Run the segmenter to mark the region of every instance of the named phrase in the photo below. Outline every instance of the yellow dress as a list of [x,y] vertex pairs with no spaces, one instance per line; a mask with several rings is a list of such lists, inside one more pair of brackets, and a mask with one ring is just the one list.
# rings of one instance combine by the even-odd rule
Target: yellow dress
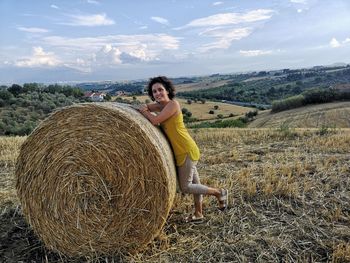
[[174,115],[162,123],[161,124],[162,129],[166,134],[171,144],[175,157],[176,161],[176,165],[179,166],[183,165],[186,159],[186,157],[188,154],[192,161],[197,161],[200,157],[200,153],[199,149],[197,145],[190,135],[183,122],[183,117],[182,113]]

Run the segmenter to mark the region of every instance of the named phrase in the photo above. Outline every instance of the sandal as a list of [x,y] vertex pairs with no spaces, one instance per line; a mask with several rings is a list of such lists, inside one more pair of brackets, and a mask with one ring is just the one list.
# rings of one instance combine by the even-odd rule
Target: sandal
[[204,221],[204,217],[203,215],[199,217],[198,217],[194,215],[190,215],[186,217],[185,216],[184,222],[187,223],[200,223]]
[[218,209],[222,211],[226,210],[228,207],[228,190],[226,189],[221,189],[221,195],[219,199],[219,201],[220,207]]

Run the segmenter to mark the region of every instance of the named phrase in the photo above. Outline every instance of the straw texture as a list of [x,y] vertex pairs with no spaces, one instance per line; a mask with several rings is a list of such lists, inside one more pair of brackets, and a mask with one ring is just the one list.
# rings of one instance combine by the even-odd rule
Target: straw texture
[[139,113],[127,105],[111,103],[83,104],[68,107],[54,113],[37,127],[22,146],[16,165],[16,186],[23,212],[33,229],[49,248],[70,256],[80,256],[135,252],[153,240],[160,232],[165,223],[173,202],[176,186],[176,171],[170,146],[163,134]]

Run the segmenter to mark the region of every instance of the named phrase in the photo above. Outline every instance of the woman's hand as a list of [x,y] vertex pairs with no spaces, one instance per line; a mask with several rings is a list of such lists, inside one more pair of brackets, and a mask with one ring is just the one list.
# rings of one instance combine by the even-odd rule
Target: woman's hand
[[149,111],[149,110],[146,104],[141,104],[143,105],[140,105],[139,109],[138,109],[140,113],[141,111],[142,115],[144,113],[147,111]]

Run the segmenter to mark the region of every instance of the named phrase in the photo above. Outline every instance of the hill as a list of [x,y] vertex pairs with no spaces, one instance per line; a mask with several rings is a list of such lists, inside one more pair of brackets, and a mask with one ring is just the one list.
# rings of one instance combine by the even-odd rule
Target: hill
[[318,128],[325,127],[350,128],[350,102],[333,102],[323,104],[311,105],[272,114],[270,110],[260,112],[255,120],[249,124],[249,128],[278,128],[287,125],[292,128]]
[[178,95],[187,98],[203,98],[211,100],[222,100],[260,104],[262,108],[267,108],[263,105],[269,105],[275,100],[280,100],[292,96],[297,95],[310,89],[316,88],[325,89],[335,88],[339,85],[348,85],[350,82],[350,65],[345,67],[315,67],[307,69],[300,69],[292,70],[286,69],[275,71],[265,71],[231,75],[225,75],[209,76],[205,79],[195,82],[191,84],[181,85]]

